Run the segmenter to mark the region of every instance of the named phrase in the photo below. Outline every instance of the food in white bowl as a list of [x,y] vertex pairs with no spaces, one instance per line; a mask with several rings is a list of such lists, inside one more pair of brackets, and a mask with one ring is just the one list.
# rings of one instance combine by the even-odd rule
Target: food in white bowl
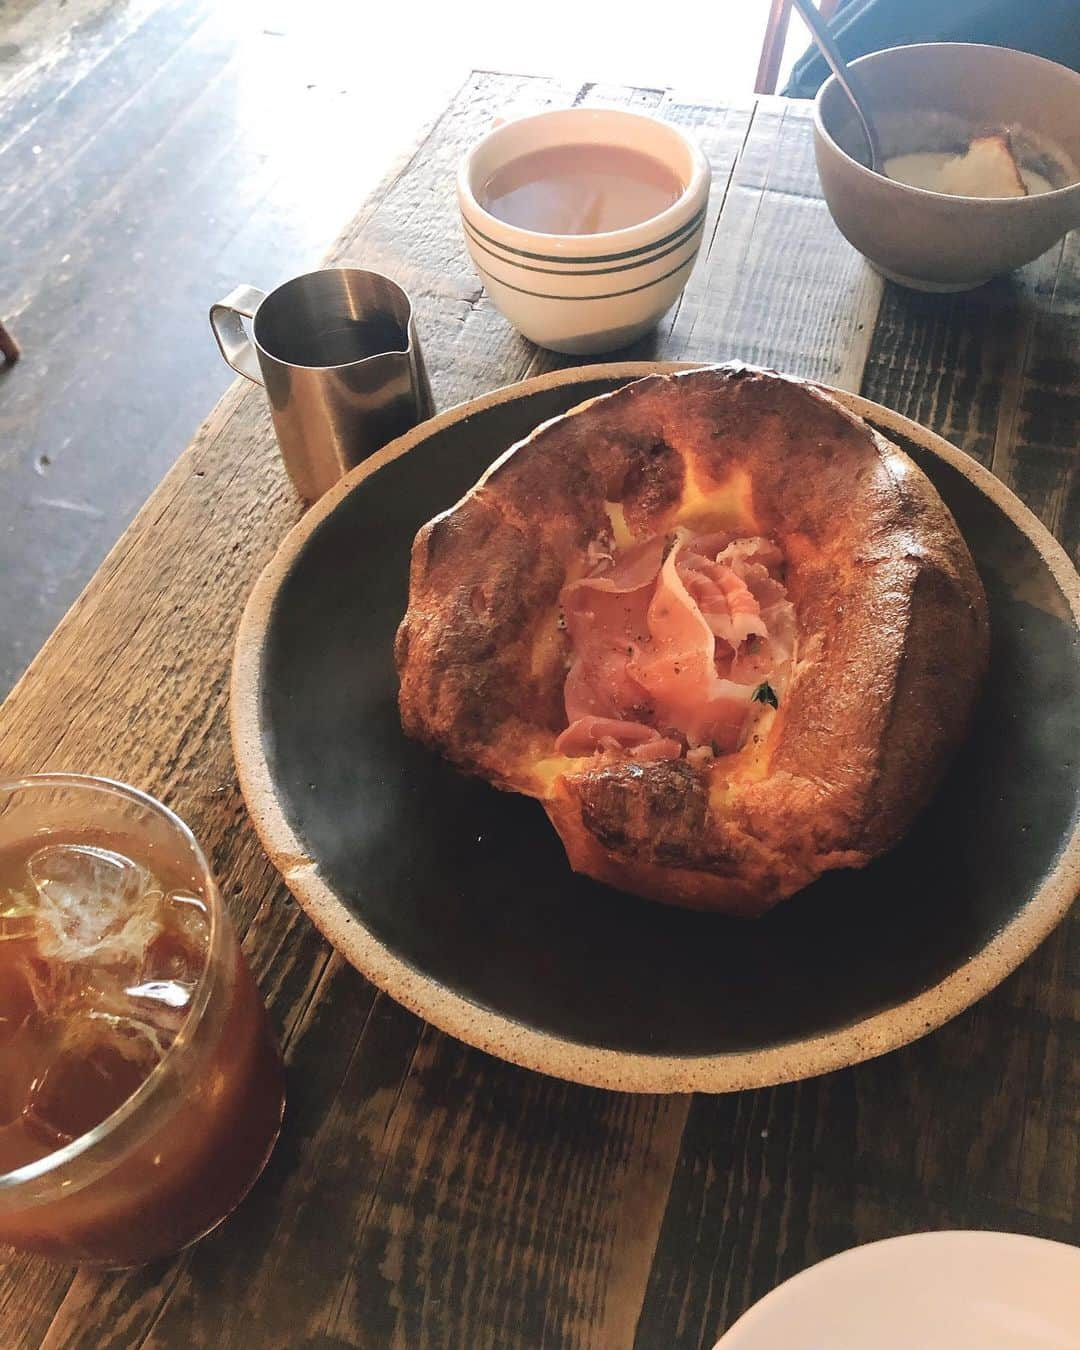
[[678,298],[692,270],[702,238],[711,177],[708,161],[700,148],[679,129],[650,117],[620,109],[573,108],[546,112],[504,123],[484,137],[464,158],[458,172],[458,197],[467,249],[495,306],[519,331],[539,345],[570,354],[607,352],[625,346],[649,331]]

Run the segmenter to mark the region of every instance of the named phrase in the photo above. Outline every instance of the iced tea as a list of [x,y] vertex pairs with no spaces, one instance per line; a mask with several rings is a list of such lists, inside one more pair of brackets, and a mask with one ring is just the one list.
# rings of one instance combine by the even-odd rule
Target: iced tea
[[235,1207],[260,1172],[278,1134],[283,1103],[283,1072],[262,1003],[198,846],[180,822],[157,803],[121,786],[56,774],[0,787],[0,1241],[67,1260],[129,1266],[171,1252],[204,1234]]

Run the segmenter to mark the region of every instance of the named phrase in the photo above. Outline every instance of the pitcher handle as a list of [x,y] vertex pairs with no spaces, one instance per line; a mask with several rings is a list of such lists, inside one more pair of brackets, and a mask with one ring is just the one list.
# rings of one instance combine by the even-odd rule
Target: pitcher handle
[[239,285],[223,299],[210,307],[209,316],[211,327],[223,358],[239,374],[258,384],[263,383],[256,352],[243,327],[242,318],[251,319],[265,296],[259,289],[248,285]]

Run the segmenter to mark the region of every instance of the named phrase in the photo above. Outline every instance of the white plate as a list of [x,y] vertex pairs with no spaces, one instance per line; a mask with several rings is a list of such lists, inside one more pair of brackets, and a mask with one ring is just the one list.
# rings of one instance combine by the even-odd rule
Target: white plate
[[717,1343],[719,1350],[1080,1350],[1080,1249],[1066,1244],[1014,1234],[977,1231],[950,1231],[914,1234],[875,1242],[834,1256],[788,1280],[749,1309]]

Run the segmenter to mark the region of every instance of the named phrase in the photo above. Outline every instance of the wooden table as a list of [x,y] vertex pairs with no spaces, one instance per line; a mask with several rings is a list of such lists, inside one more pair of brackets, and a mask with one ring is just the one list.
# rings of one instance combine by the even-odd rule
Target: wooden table
[[[133,1274],[79,1274],[22,1257],[0,1270],[0,1345],[516,1347],[704,1347],[775,1283],[835,1251],[886,1236],[926,1228],[993,1227],[1077,1241],[1080,1123],[1079,917],[1074,916],[1002,987],[939,1032],[886,1058],[807,1082],[725,1097],[636,1097],[571,1086],[495,1061],[432,1030],[367,984],[315,933],[261,853],[237,788],[226,726],[231,637],[252,582],[299,513],[278,460],[261,391],[238,382],[214,411],[0,711],[1,772],[64,768],[122,777],[162,797],[188,820],[206,847],[287,1050],[290,1100],[285,1131],[264,1177],[235,1218],[189,1254]],[[832,227],[815,178],[808,106],[771,99],[710,106],[658,92],[476,74],[348,228],[332,254],[389,271],[412,293],[439,407],[568,362],[536,349],[513,333],[489,304],[464,254],[452,198],[452,171],[460,152],[506,110],[607,100],[654,111],[697,132],[713,160],[714,186],[706,249],[675,312],[629,356],[698,359],[742,358],[859,391],[927,424],[992,468],[1074,549],[1080,541],[1080,233],[1020,273],[966,296],[928,298],[882,284]]]

